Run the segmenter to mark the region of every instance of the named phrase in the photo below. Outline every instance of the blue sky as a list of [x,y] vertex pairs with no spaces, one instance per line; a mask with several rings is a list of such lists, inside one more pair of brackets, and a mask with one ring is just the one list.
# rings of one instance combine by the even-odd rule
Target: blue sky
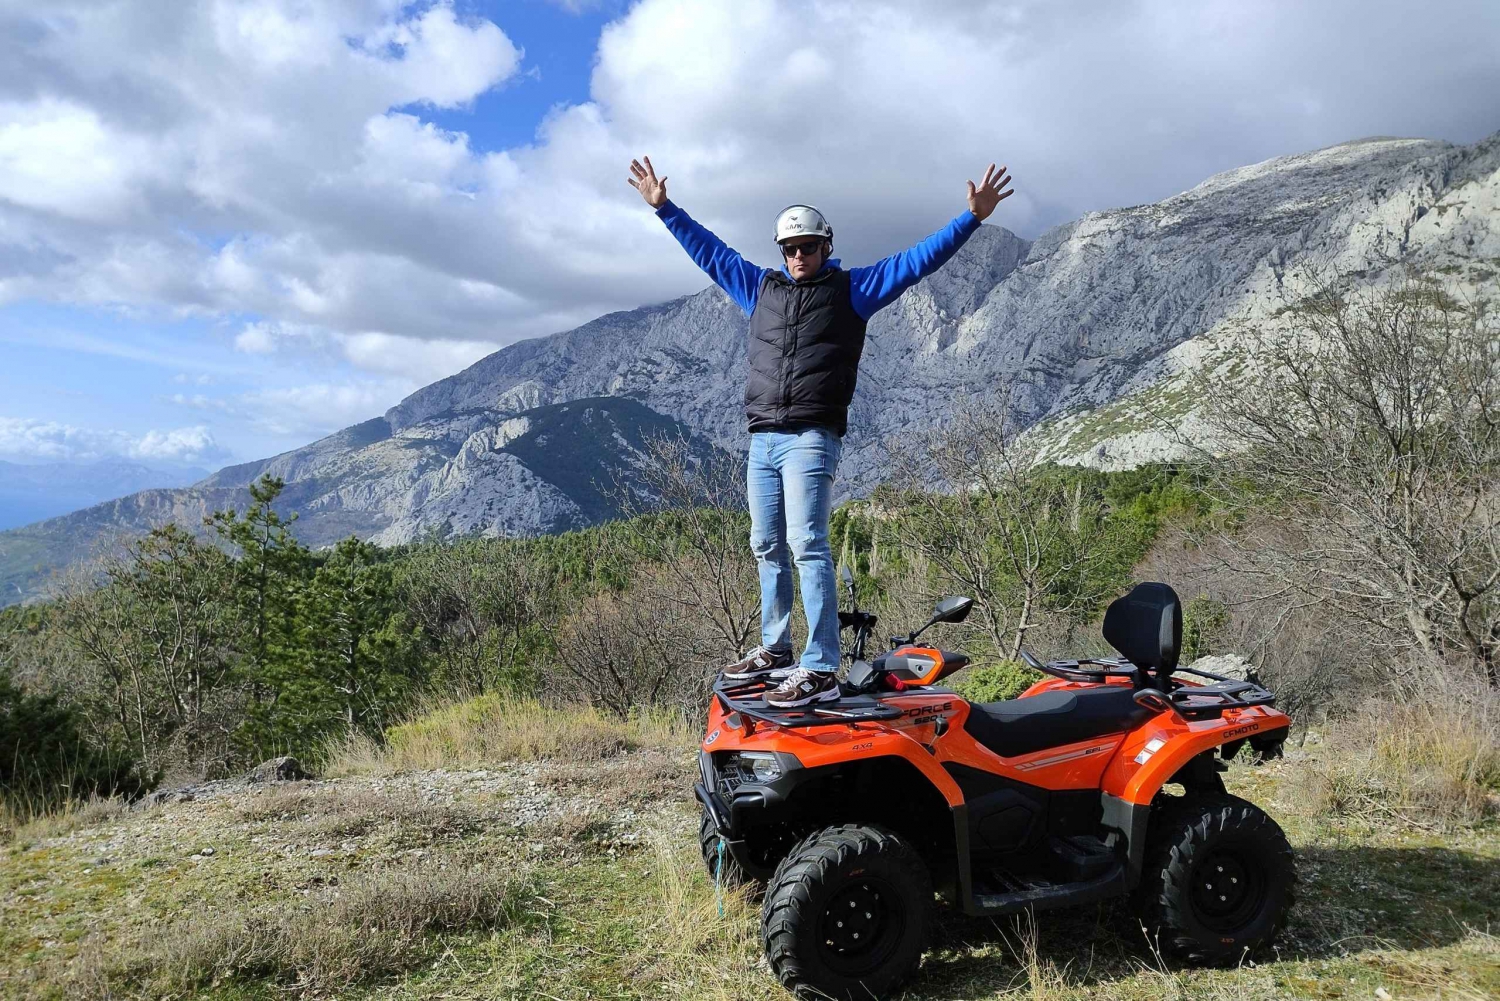
[[[275,405],[277,394],[290,394],[307,383],[306,356],[248,355],[234,350],[234,336],[254,315],[183,319],[161,309],[89,308],[23,299],[0,307],[0,418],[24,419],[35,425],[116,430],[136,439],[155,429],[199,423],[209,426],[216,446],[201,453],[144,455],[145,462],[209,464],[243,460],[294,448],[353,419],[372,416],[423,381],[450,373],[443,364],[416,377],[375,379],[335,353],[316,358],[321,383],[332,385],[370,385],[370,393],[348,393],[346,405],[330,406],[328,415]],[[587,101],[589,78],[601,27],[625,8],[624,2],[594,3],[575,10],[549,0],[459,3],[458,15],[502,23],[506,34],[524,53],[523,71],[458,108],[442,109],[418,104],[401,107],[444,129],[466,133],[475,150],[496,151],[533,142],[538,126],[554,106]],[[13,450],[0,456],[23,461],[70,457],[77,453]],[[115,435],[107,445],[81,454],[86,458],[108,454]],[[269,399],[263,404],[242,404],[246,396]],[[58,440],[55,433],[35,436],[45,442]]]
[[962,207],[963,184],[993,158],[1010,164],[1018,193],[992,221],[1028,236],[1090,210],[1160,199],[1230,167],[1378,133],[1473,142],[1500,129],[1500,5],[1472,0],[1430,4],[1417,20],[1398,2],[1175,0],[969,2],[965,0],[648,0],[471,2],[467,0],[126,0],[0,1],[0,459],[31,461],[117,456],[214,466],[282,451],[383,411],[404,395],[518,339],[567,328],[601,313],[694,291],[705,283],[624,183],[627,158],[647,151],[670,177],[673,197],[754,259],[767,261],[766,220],[787,201],[812,200],[834,218],[842,256],[853,264],[891,251],[939,227]]

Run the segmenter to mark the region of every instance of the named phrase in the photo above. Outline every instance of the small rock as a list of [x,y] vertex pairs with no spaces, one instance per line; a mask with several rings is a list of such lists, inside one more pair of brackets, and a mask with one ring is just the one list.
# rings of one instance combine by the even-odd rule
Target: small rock
[[1255,671],[1254,667],[1246,657],[1233,653],[1228,654],[1203,656],[1197,659],[1189,666],[1195,669],[1238,680],[1247,680]]
[[296,758],[289,756],[283,756],[263,762],[255,768],[246,776],[246,781],[253,783],[304,780],[311,777]]
[[206,857],[209,857],[215,855],[215,849],[211,847],[205,847],[200,850],[200,854]]
[[193,790],[186,788],[172,790],[157,790],[135,801],[131,806],[131,810],[137,810],[177,803],[190,802],[196,798]]

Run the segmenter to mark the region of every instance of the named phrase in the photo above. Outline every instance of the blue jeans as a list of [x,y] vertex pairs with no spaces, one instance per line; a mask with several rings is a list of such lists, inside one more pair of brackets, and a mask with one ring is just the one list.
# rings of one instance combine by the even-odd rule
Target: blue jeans
[[762,645],[773,651],[791,651],[792,563],[796,564],[809,635],[800,666],[812,671],[835,672],[840,664],[837,580],[828,537],[834,478],[843,445],[839,436],[827,428],[813,427],[795,432],[752,432],[748,460],[747,487],[751,524],[751,546],[758,563],[762,605]]

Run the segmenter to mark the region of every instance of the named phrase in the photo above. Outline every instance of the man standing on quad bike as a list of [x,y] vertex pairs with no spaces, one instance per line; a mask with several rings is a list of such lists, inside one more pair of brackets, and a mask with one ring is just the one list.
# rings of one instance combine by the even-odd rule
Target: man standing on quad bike
[[[743,659],[724,668],[725,677],[733,679],[764,675],[781,683],[764,697],[768,705],[787,708],[838,699],[839,631],[835,569],[828,538],[833,485],[868,320],[911,286],[944,265],[1011,191],[1005,168],[990,164],[978,186],[968,181],[968,210],[914,247],[868,266],[844,271],[831,256],[833,229],[815,207],[793,203],[776,216],[773,235],[785,261],[780,270],[751,265],[667,198],[666,177],[658,178],[648,156],[631,163],[629,180],[694,260],[750,317],[745,404],[751,438],[747,480],[752,548],[757,559],[762,596],[762,642]],[[791,645],[792,561],[796,561],[809,635],[800,663],[794,666]]]

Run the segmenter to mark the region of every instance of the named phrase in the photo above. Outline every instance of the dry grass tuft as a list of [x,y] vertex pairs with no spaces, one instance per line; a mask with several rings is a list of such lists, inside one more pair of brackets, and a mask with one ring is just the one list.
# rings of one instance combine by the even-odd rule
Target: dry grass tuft
[[697,731],[679,714],[667,712],[641,714],[625,720],[586,706],[551,708],[535,700],[490,694],[437,706],[409,722],[388,729],[384,746],[366,738],[353,738],[329,750],[327,774],[386,773],[453,768],[471,768],[490,763],[515,760],[553,760],[586,763],[608,759],[625,751],[648,747],[683,750],[697,744]]
[[0,843],[16,842],[25,844],[65,835],[79,829],[96,826],[117,818],[128,809],[129,803],[123,798],[113,797],[82,800],[67,800],[59,806],[50,804],[46,807],[35,810],[7,805],[0,810]]
[[440,952],[442,935],[518,925],[526,921],[535,894],[530,885],[486,865],[428,864],[411,868],[378,870],[327,890],[322,897],[274,906],[208,909],[193,918],[160,928],[133,943],[86,942],[77,959],[63,969],[46,971],[43,982],[62,986],[66,997],[118,997],[121,991],[159,996],[214,988],[231,982],[267,979],[303,992],[323,993],[408,971],[428,962]]
[[1379,971],[1394,989],[1391,993],[1394,997],[1431,998],[1443,1001],[1493,1001],[1500,993],[1500,936],[1465,925],[1463,936],[1450,946],[1427,953],[1377,949],[1371,952],[1367,963]]
[[691,800],[691,788],[697,774],[693,759],[689,754],[634,754],[611,762],[607,768],[573,763],[561,763],[549,766],[539,777],[540,784],[565,793],[587,793],[610,811],[626,807],[657,809],[666,800]]
[[1322,758],[1295,772],[1293,779],[1294,796],[1315,815],[1383,815],[1423,829],[1440,830],[1472,825],[1500,812],[1500,698],[1488,692],[1454,694],[1432,690],[1402,701],[1370,700],[1359,711],[1331,724],[1326,735],[1326,751]]
[[386,788],[342,787],[336,784],[314,785],[300,783],[270,788],[235,806],[236,818],[246,821],[274,821],[281,825],[291,824],[311,834],[333,837],[357,837],[383,827],[406,827],[433,833],[460,835],[480,833],[499,818],[498,803],[488,807],[467,798],[438,803],[424,797],[416,787],[394,785]]
[[650,946],[638,959],[641,977],[655,983],[662,996],[719,1000],[786,997],[772,978],[761,972],[760,911],[745,889],[717,891],[705,875],[697,847],[659,835],[652,841],[653,859],[646,893],[655,896],[656,919],[648,935]]

